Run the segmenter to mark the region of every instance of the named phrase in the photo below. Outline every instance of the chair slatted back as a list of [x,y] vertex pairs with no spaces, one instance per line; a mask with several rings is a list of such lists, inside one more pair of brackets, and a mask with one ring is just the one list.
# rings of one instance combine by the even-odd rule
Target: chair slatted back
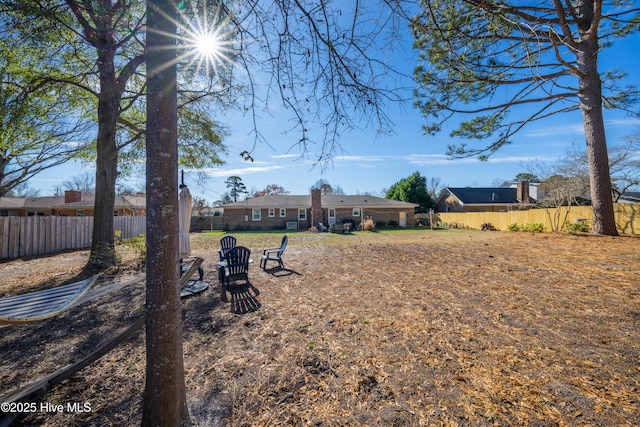
[[247,277],[248,275],[250,255],[251,251],[247,248],[242,246],[235,246],[226,253],[226,260],[225,275],[231,278],[242,277]]
[[278,258],[282,256],[282,255],[285,250],[288,243],[288,236],[286,235],[284,236],[283,236],[281,244],[279,250],[278,248],[277,256]]
[[223,261],[228,251],[233,248],[236,247],[237,240],[235,237],[231,236],[224,236],[220,241],[221,246],[220,257],[221,261]]

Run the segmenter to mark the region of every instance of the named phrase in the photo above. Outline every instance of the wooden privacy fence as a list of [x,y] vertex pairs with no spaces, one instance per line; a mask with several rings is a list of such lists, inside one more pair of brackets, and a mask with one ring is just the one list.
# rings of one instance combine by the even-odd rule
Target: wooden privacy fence
[[214,230],[223,230],[224,226],[223,216],[219,215],[215,216],[192,216],[190,230],[192,232],[205,230],[209,231]]
[[[90,247],[93,228],[93,217],[34,216],[29,217],[7,216],[9,217],[0,217],[0,259],[14,259],[20,257],[49,254],[71,249],[81,249]],[[114,229],[119,232],[118,238],[129,238],[145,232],[146,228],[146,216],[123,216],[114,218]]]
[[[564,221],[574,222],[578,220],[585,220],[591,229],[592,223],[592,209],[589,205],[557,208],[521,210],[515,210],[503,212],[487,212],[437,213],[433,214],[434,226],[438,223],[442,225],[465,227],[476,229],[481,229],[483,224],[489,223],[498,230],[508,230],[509,225],[514,224],[521,225],[542,223],[545,231],[557,231]],[[622,234],[640,234],[640,203],[614,203],[615,218],[618,231]]]

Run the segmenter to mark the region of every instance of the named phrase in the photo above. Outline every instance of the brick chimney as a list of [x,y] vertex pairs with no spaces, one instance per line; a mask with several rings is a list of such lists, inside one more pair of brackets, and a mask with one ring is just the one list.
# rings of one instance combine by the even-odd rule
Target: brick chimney
[[521,203],[529,203],[529,182],[525,181],[522,181],[517,183],[517,200]]
[[311,189],[311,225],[316,226],[320,222],[324,222],[322,209],[321,206],[321,189]]
[[82,201],[82,192],[77,190],[66,190],[64,194],[65,199],[65,203],[69,203],[78,202]]

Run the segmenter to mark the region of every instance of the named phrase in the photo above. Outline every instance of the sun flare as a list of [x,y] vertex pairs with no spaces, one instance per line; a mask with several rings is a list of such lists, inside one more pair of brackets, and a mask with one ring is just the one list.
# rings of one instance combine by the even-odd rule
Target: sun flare
[[202,34],[197,37],[195,41],[195,47],[197,52],[200,56],[211,60],[220,57],[222,54],[220,41],[216,34],[210,33],[206,34]]
[[[192,8],[192,3],[185,3],[185,7],[180,10],[180,21],[178,41],[181,46],[178,61],[187,69],[193,70],[196,75],[204,76],[209,81],[213,78],[220,80],[222,70],[233,68],[234,46],[233,27],[230,23],[229,18],[223,17],[220,9],[208,9],[205,5],[202,9]],[[191,80],[189,84],[193,84],[196,80]]]

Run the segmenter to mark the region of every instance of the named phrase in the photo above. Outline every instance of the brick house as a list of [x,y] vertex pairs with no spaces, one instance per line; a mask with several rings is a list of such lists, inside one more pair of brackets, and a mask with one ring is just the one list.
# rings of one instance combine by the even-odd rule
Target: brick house
[[[74,190],[65,191],[64,196],[53,196],[26,198],[16,198],[0,197],[0,216],[93,216],[94,210],[95,195]],[[124,196],[117,196],[115,200],[114,216],[142,216],[146,215],[146,201],[145,197]]]
[[352,221],[357,224],[370,217],[375,222],[395,223],[402,227],[413,226],[415,222],[414,212],[417,204],[403,202],[365,195],[323,195],[319,189],[313,189],[310,195],[271,195],[247,199],[222,205],[224,212],[223,219],[226,229],[232,230],[245,229],[293,229],[306,230],[321,223],[328,226],[338,221]]

